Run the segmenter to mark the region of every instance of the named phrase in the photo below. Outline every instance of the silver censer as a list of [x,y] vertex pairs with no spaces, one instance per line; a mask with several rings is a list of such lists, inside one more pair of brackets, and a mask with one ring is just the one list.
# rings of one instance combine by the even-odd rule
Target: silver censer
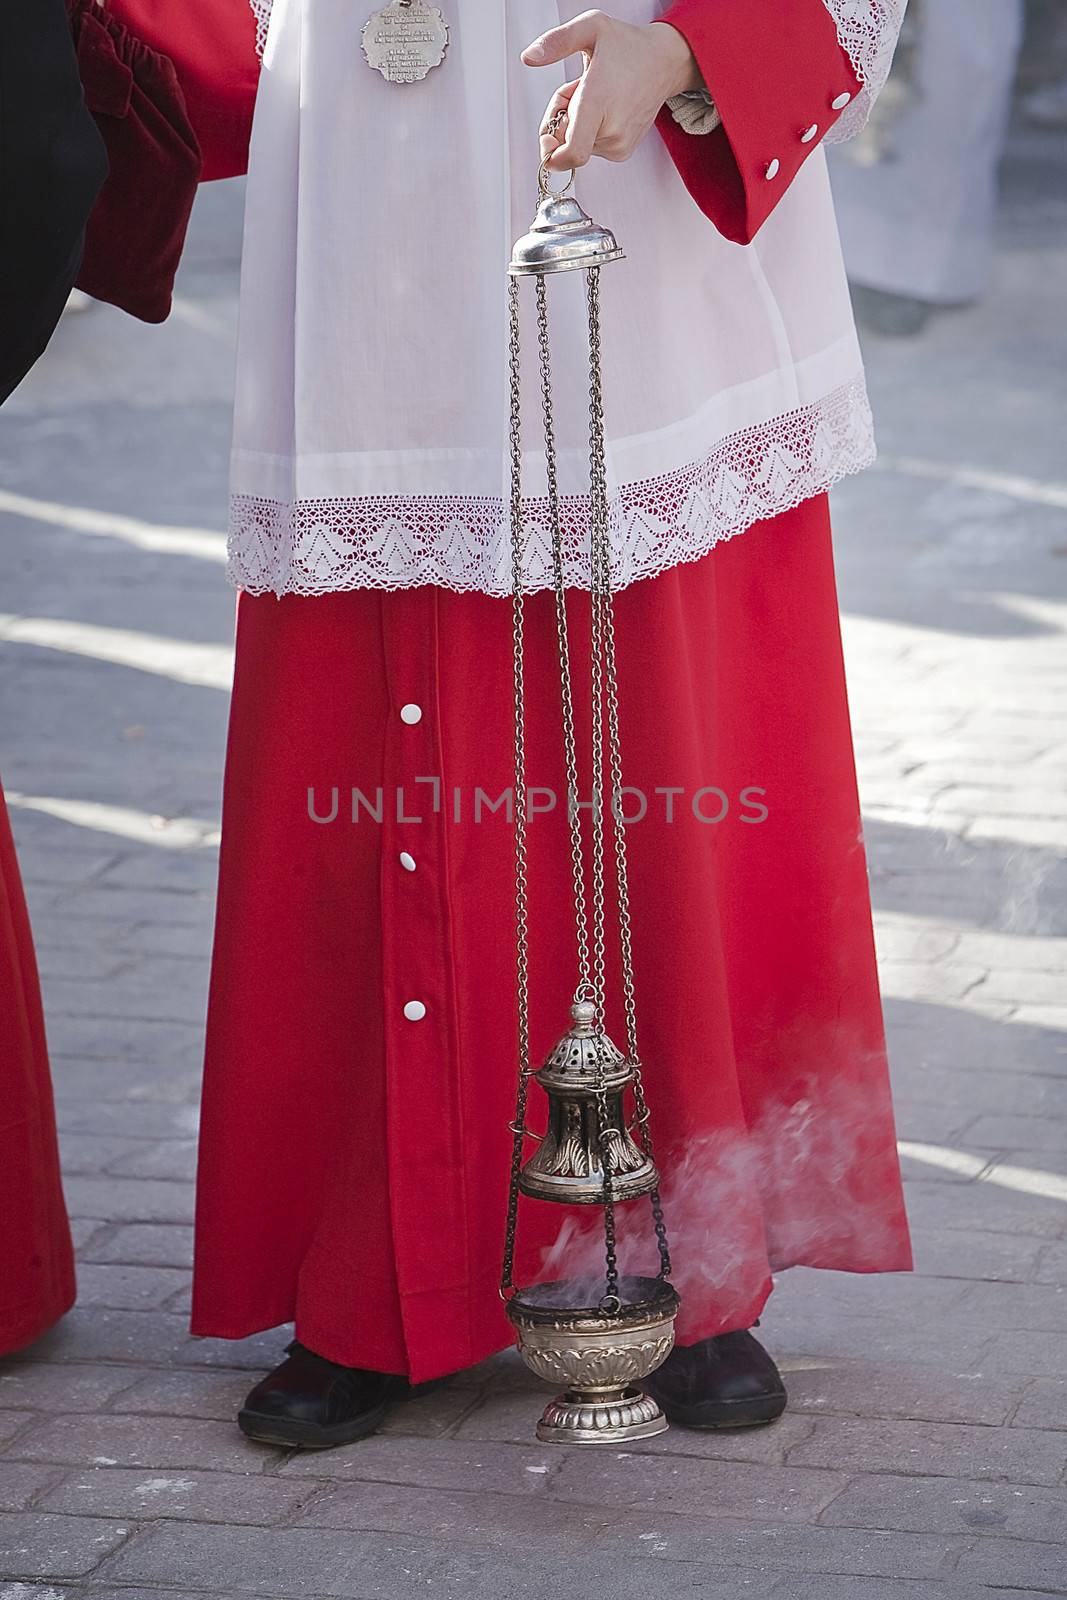
[[[625,834],[618,808],[604,801],[623,792],[601,383],[599,268],[624,256],[613,234],[593,221],[570,194],[550,190],[545,164],[541,164],[537,212],[529,232],[516,242],[510,264],[511,530],[515,715],[515,811],[517,992],[519,1072],[501,1290],[523,1360],[540,1378],[562,1386],[537,1425],[537,1438],[549,1442],[614,1444],[663,1432],[668,1425],[658,1405],[640,1386],[672,1350],[679,1297],[670,1282],[671,1263],[637,1045]],[[569,1029],[538,1070],[530,1064],[524,635],[526,529],[522,477],[520,280],[534,278],[562,710],[562,744],[568,791],[578,977]],[[552,366],[546,278],[573,269],[587,272],[590,422],[590,567],[591,625],[588,688],[590,697],[592,800],[589,848],[583,838],[579,813],[574,679],[568,630],[552,396]],[[513,1278],[520,1197],[603,1209],[604,1274],[516,1288]],[[621,1275],[616,1252],[615,1207],[647,1196],[661,1264],[656,1277]],[[605,1026],[607,956],[606,877],[611,872],[619,910],[617,936],[627,1037],[625,1053],[608,1037]],[[526,1123],[531,1079],[545,1091],[548,1103],[547,1130],[537,1135]]]

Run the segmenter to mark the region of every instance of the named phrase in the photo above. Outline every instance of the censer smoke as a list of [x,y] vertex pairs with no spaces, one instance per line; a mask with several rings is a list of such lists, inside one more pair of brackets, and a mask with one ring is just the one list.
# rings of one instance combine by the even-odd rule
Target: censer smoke
[[[537,211],[531,229],[515,245],[509,269],[511,506],[515,752],[516,923],[519,1073],[501,1290],[523,1360],[539,1376],[564,1387],[537,1424],[538,1439],[574,1443],[616,1443],[663,1432],[667,1419],[639,1384],[666,1359],[673,1345],[678,1296],[670,1283],[671,1264],[637,1043],[625,833],[617,807],[603,802],[623,792],[602,399],[599,279],[601,266],[624,257],[612,232],[594,223],[568,191],[552,191],[542,163]],[[570,1027],[539,1070],[530,1065],[524,643],[524,559],[526,546],[522,486],[520,279],[534,278],[562,712],[562,738],[568,797],[578,974]],[[591,895],[586,892],[586,853],[578,807],[578,765],[556,455],[547,277],[572,269],[585,271],[588,322],[590,571],[590,696],[592,800],[589,858]],[[576,1279],[515,1289],[513,1274],[520,1197],[602,1208],[606,1262],[601,1292]],[[657,1277],[621,1276],[616,1253],[615,1206],[647,1196],[661,1263]],[[606,879],[611,871],[618,909],[618,949],[626,1027],[625,1053],[606,1035],[607,956]],[[531,1078],[544,1089],[548,1100],[547,1130],[539,1136],[526,1125]],[[537,1143],[536,1153],[524,1161],[528,1139]]]

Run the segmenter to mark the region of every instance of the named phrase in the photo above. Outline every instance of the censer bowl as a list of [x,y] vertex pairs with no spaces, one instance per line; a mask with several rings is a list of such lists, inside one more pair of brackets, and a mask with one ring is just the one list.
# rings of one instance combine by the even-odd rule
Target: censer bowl
[[653,1436],[668,1429],[660,1406],[637,1386],[667,1358],[674,1344],[674,1323],[680,1299],[671,1285],[658,1278],[629,1276],[619,1279],[618,1309],[602,1309],[590,1292],[588,1280],[567,1280],[533,1286],[514,1295],[506,1309],[517,1334],[518,1349],[524,1362],[539,1378],[563,1386],[563,1392],[547,1406],[535,1432],[539,1441],[578,1444],[612,1444]]

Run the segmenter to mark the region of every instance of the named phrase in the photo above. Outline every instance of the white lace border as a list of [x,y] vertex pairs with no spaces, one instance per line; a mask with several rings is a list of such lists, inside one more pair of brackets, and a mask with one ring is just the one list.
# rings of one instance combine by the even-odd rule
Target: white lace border
[[826,143],[844,142],[860,133],[866,124],[873,105],[888,79],[908,0],[823,0],[833,19],[841,46],[849,58],[863,87],[827,134]]
[[[314,595],[364,588],[392,589],[425,585],[502,595],[511,592],[509,507],[501,496],[378,496],[300,499],[290,502],[245,494],[232,496],[228,575],[233,585],[251,593]],[[870,464],[875,454],[870,408],[862,380],[856,380],[818,401],[728,437],[699,462],[652,479],[620,486],[609,498],[613,583],[617,589],[705,555],[718,543],[794,507]],[[588,499],[577,494],[562,499],[563,574],[567,587],[589,587]],[[532,496],[524,504],[526,588],[530,593],[553,585],[548,501]]]

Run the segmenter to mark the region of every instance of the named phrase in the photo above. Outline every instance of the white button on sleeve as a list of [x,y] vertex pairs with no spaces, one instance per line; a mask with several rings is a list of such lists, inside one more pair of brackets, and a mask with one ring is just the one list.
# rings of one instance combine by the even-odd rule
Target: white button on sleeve
[[414,858],[408,851],[401,851],[399,855],[399,861],[401,866],[408,872],[414,872],[416,869],[416,863]]
[[421,720],[423,713],[421,707],[414,703],[408,703],[400,708],[400,716],[402,721],[408,725],[415,725]]
[[414,1000],[406,1003],[403,1008],[403,1013],[406,1019],[410,1021],[418,1021],[423,1019],[426,1014],[426,1007],[424,1003],[420,1001]]
[[818,124],[813,122],[801,135],[801,142],[808,143],[814,139],[818,132]]
[[831,104],[833,110],[841,110],[849,104],[852,98],[851,92],[844,92],[832,100]]
[[767,166],[765,170],[765,178],[772,181],[777,175],[780,169],[780,162],[778,158],[773,158]]

